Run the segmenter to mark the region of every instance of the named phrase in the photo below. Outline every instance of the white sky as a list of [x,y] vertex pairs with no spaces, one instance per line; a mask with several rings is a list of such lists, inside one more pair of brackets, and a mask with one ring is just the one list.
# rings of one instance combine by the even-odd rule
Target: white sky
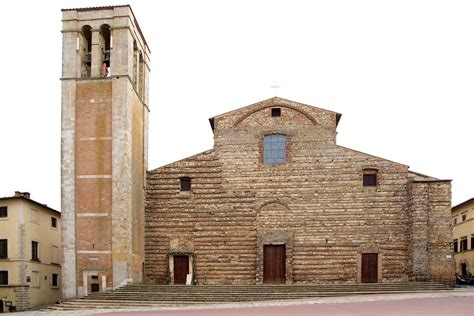
[[[443,179],[453,179],[453,206],[474,196],[473,184],[474,174],[472,148],[474,99],[474,1],[419,1],[350,1],[335,0],[327,1],[195,1],[129,1],[152,51],[151,95],[149,170],[211,148],[214,142],[207,118],[278,95],[281,97],[343,113],[338,130],[338,144],[409,165],[412,170]],[[15,190],[31,192],[33,199],[60,210],[60,138],[61,8],[128,4],[124,1],[10,1],[2,3],[2,43],[0,53],[2,75],[0,114],[0,196],[11,196]],[[280,85],[279,89],[270,88],[274,81]]]

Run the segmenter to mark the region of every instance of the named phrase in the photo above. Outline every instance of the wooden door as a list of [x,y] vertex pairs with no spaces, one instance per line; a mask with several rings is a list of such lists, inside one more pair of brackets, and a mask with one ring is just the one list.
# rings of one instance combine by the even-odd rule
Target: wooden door
[[263,272],[264,276],[263,281],[266,284],[284,284],[285,282],[286,266],[285,268],[286,256],[285,245],[264,245],[264,267]]
[[366,253],[362,255],[361,278],[361,282],[364,283],[377,283],[378,281],[378,254],[376,253]]
[[189,272],[189,260],[188,256],[174,256],[174,284],[186,284],[186,277]]

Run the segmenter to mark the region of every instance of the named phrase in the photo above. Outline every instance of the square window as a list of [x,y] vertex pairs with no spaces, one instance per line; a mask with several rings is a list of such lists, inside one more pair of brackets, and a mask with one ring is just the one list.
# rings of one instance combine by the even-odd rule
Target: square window
[[39,261],[39,251],[38,253],[39,247],[38,248],[39,244],[37,241],[32,241],[31,246],[31,256],[32,254],[31,260],[35,261]]
[[57,218],[53,217],[51,217],[51,227],[56,228],[57,228]]
[[370,173],[368,174],[364,173],[363,178],[363,186],[365,187],[370,186],[368,187],[373,187],[377,186],[377,174],[375,173]]
[[183,177],[181,178],[180,179],[180,190],[183,191],[191,191],[191,178],[187,177]]
[[271,116],[274,117],[281,117],[281,108],[271,108]]
[[8,240],[6,239],[0,239],[0,259],[4,259],[8,258]]
[[0,218],[4,218],[8,217],[8,208],[6,206],[2,206],[1,208],[0,206]]
[[0,271],[0,285],[8,285],[8,271]]

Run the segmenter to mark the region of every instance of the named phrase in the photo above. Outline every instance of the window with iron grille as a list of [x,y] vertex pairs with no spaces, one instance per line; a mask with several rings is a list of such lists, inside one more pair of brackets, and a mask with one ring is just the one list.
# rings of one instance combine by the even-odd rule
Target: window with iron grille
[[286,135],[278,134],[268,135],[264,136],[264,164],[281,164],[285,163],[286,159]]
[[8,240],[6,239],[0,239],[0,258],[4,259],[7,258],[8,258]]

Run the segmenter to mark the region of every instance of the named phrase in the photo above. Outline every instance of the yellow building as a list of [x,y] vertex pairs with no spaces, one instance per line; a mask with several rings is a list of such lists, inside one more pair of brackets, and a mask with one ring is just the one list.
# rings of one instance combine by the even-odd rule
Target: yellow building
[[6,301],[11,301],[18,311],[27,309],[37,306],[53,303],[61,298],[61,282],[60,278],[61,272],[61,214],[55,210],[31,199],[29,193],[15,192],[15,196],[0,198],[0,296],[2,300],[0,306],[0,312],[9,310],[4,306]]
[[453,232],[453,242],[455,255],[456,269],[456,273],[464,275],[469,274],[474,274],[474,198],[472,198],[452,208]]

